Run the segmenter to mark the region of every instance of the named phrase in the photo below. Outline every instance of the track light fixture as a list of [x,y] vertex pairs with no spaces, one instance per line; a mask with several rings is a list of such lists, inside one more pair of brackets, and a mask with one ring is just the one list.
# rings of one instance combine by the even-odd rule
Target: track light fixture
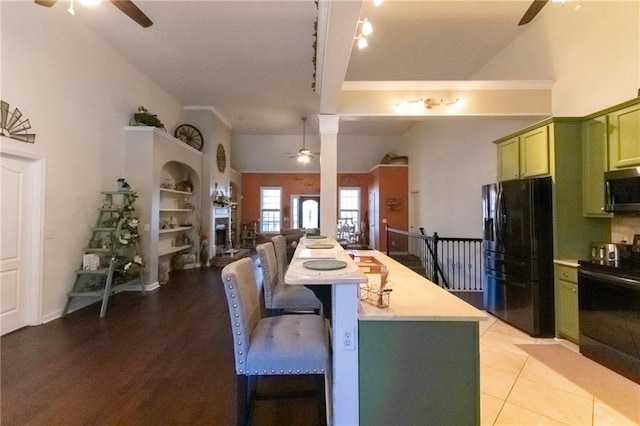
[[373,30],[372,24],[369,22],[367,18],[366,18],[362,21],[357,22],[362,25],[361,26],[361,34],[365,36],[372,34]]
[[357,44],[359,49],[363,49],[367,47],[368,47],[368,43],[367,39],[364,35],[360,35],[355,38],[358,42]]
[[366,17],[363,21],[358,21],[358,24],[361,25],[360,30],[360,34],[354,39],[358,41],[357,45],[359,49],[363,49],[368,47],[368,43],[367,36],[371,35],[373,31],[373,27]]

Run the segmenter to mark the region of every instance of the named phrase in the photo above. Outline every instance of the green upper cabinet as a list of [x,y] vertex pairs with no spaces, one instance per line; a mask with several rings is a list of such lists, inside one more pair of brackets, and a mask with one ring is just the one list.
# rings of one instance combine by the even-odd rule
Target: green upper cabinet
[[583,214],[588,217],[598,217],[609,218],[613,215],[604,211],[604,181],[603,176],[608,167],[608,116],[604,115],[586,120],[582,125],[583,187]]
[[640,165],[640,103],[610,113],[609,116],[611,132],[609,142],[610,170],[632,167]]
[[498,180],[501,181],[511,180],[536,176],[549,175],[549,137],[548,126],[545,125],[500,142],[497,147],[498,157]]
[[524,178],[549,174],[549,143],[548,126],[544,126],[530,131],[523,134],[519,137],[520,141],[520,177]]
[[498,178],[500,181],[518,179],[520,175],[519,162],[519,137],[515,137],[511,139],[500,143],[497,148],[498,154]]
[[[580,117],[555,117],[543,121],[494,141],[497,147],[498,157],[498,177],[499,181],[542,176],[551,176],[553,181],[553,207],[554,257],[564,259],[588,258],[589,253],[589,244],[593,241],[604,241],[610,233],[610,221],[587,217],[583,213],[583,145],[584,119]],[[604,145],[594,149],[599,152],[600,170],[604,169],[606,138],[602,138]],[[594,181],[602,185],[602,170],[594,174]],[[605,125],[599,129],[595,126],[592,130],[606,131]],[[600,196],[596,194],[592,199],[600,201]],[[517,155],[513,154],[517,146]]]

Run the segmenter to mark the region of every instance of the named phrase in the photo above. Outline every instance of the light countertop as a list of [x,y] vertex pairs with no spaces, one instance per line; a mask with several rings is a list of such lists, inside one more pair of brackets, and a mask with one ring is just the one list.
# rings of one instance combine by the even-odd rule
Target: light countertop
[[[300,242],[288,267],[285,277],[285,283],[292,285],[312,285],[327,284],[331,285],[350,284],[358,284],[367,282],[367,278],[341,246],[334,239],[330,238],[319,240],[308,240],[304,237]],[[304,263],[308,261],[321,259],[333,259],[342,261],[346,263],[346,267],[335,270],[328,270],[318,271],[309,269],[304,267]],[[331,249],[310,249],[306,247],[314,243],[332,244],[335,247]]]
[[378,308],[366,302],[360,301],[359,320],[374,321],[479,321],[488,319],[486,314],[389,257],[375,250],[357,250],[357,256],[372,256],[387,267],[389,272],[387,288],[391,288],[390,299],[390,306],[386,308]]

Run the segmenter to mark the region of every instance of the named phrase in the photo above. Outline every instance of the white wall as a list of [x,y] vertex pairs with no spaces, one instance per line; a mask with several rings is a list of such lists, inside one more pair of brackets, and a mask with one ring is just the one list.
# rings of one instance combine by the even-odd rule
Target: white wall
[[465,237],[480,238],[482,228],[481,185],[496,181],[497,160],[495,146],[491,141],[528,125],[530,121],[511,119],[490,119],[456,118],[421,122],[412,127],[404,136],[402,153],[409,156],[409,166],[410,218],[415,218],[417,223],[410,223],[414,228],[424,227],[427,234],[435,232],[444,237]]
[[[473,76],[471,80],[514,79],[555,79],[552,110],[554,116],[584,116],[635,97],[640,86],[640,1],[616,1],[612,2],[584,2],[580,10],[575,12],[573,3],[567,2],[565,6],[549,3],[517,40],[507,47]],[[428,234],[436,231],[442,236],[481,237],[481,185],[496,181],[496,147],[490,142],[534,123],[526,120],[457,118],[457,119],[417,123],[404,137],[402,154],[409,155],[410,168],[409,181],[410,199],[418,199],[417,227],[423,226]]]
[[0,97],[13,108],[18,107],[30,122],[36,137],[34,145],[3,139],[2,146],[44,156],[46,160],[45,230],[44,263],[43,315],[45,321],[55,318],[62,312],[75,277],[74,272],[81,264],[82,249],[90,236],[90,227],[95,224],[101,191],[115,189],[115,180],[123,175],[125,163],[123,130],[139,105],[143,105],[160,118],[170,132],[183,120],[181,104],[124,59],[67,12],[65,4],[50,8],[40,7],[30,1],[10,2],[2,1],[0,5],[2,46]]
[[582,7],[576,11],[574,2],[567,2],[565,6],[549,3],[527,28],[522,35],[476,73],[471,79],[555,79],[552,100],[553,116],[583,116],[636,97],[640,88],[640,1],[615,1],[596,1],[582,2]]

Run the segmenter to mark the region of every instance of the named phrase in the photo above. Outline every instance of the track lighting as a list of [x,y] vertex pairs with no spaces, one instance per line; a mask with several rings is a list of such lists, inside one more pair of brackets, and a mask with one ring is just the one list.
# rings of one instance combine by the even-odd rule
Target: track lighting
[[354,38],[359,42],[357,44],[359,49],[363,49],[368,47],[368,43],[367,36],[371,35],[373,31],[372,25],[366,17],[363,21],[358,21],[358,24],[361,25],[360,30],[360,35]]
[[361,35],[355,38],[358,42],[357,44],[359,49],[363,49],[367,47],[368,47],[368,42],[365,36],[363,35]]
[[367,18],[365,18],[364,21],[359,21],[359,24],[363,24],[361,26],[361,34],[365,36],[369,36],[373,32],[373,28],[371,23],[369,22]]

